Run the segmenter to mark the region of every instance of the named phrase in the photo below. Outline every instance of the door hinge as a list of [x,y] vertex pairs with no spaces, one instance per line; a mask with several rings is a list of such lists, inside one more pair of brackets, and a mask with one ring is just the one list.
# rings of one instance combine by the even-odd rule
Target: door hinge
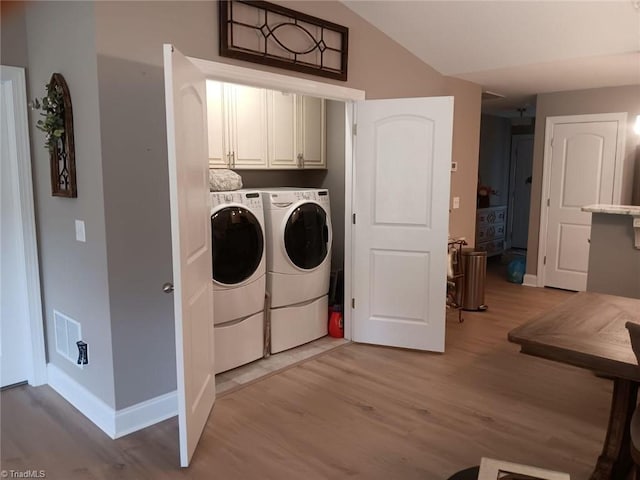
[[352,298],[351,301],[351,305],[352,309],[355,309],[355,298]]
[[357,135],[357,124],[353,124],[353,128],[352,131],[354,136]]
[[550,143],[550,145],[553,149],[554,143],[554,138],[552,137]]
[[548,257],[544,256],[543,261],[543,265],[546,265],[546,262],[547,258]]
[[550,205],[550,198],[547,198],[547,202],[545,203],[547,203],[547,207],[551,206]]
[[352,215],[352,222],[355,226],[356,222],[356,215],[354,212]]

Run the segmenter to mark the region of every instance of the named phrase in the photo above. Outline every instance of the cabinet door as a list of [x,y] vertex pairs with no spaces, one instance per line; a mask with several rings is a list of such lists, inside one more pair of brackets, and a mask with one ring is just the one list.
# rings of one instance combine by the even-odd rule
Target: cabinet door
[[296,110],[297,104],[296,95],[284,93],[276,91],[268,91],[268,128],[269,168],[296,168],[300,165],[298,161],[297,134]]
[[223,92],[223,83],[207,80],[206,83],[208,138],[208,146],[209,168],[221,168],[228,167],[230,158],[229,154],[230,150],[226,130],[226,109],[225,100]]
[[232,107],[232,115],[230,115],[229,133],[231,138],[232,168],[264,168],[268,167],[267,154],[267,137],[266,90],[238,85],[225,85],[225,91]]
[[325,115],[325,100],[313,97],[304,96],[300,98],[300,107],[298,110],[300,117],[299,127],[300,129],[299,139],[300,143],[299,151],[302,155],[302,164],[304,168],[326,168],[325,146],[326,142]]

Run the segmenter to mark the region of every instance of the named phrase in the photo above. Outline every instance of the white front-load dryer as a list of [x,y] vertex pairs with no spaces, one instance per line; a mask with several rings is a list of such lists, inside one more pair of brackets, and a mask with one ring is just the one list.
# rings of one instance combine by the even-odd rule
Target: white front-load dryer
[[280,188],[262,191],[264,207],[267,244],[267,290],[270,296],[271,353],[276,353],[308,342],[327,334],[328,298],[331,258],[332,233],[331,226],[329,192],[324,189]]
[[239,190],[230,192],[214,192],[210,193],[211,201],[212,269],[213,273],[214,321],[215,348],[214,357],[216,373],[231,369],[262,357],[264,352],[264,304],[266,281],[265,227],[262,199],[259,192],[250,190]]

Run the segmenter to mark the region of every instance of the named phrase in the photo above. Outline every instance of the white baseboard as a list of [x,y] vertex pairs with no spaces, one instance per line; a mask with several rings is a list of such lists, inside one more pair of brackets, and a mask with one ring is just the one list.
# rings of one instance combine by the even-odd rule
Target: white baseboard
[[523,285],[525,286],[536,287],[538,286],[537,281],[537,275],[527,274],[525,274],[523,280]]
[[173,391],[117,411],[93,394],[63,371],[51,363],[47,363],[48,382],[50,386],[111,438],[116,439],[177,415],[177,392]]
[[178,409],[177,391],[173,391],[126,408],[119,410],[115,413],[115,430],[116,434],[115,438],[118,438],[155,424],[177,415]]
[[57,392],[110,437],[114,440],[115,434],[114,409],[93,394],[62,370],[51,363],[47,363],[48,385]]

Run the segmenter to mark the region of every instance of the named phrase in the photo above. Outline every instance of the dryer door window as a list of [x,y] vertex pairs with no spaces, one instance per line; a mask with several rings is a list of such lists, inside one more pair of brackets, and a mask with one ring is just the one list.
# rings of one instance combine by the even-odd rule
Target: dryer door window
[[212,250],[213,279],[223,284],[237,284],[249,278],[257,270],[262,258],[264,245],[262,229],[256,217],[244,207],[225,207],[211,216]]
[[304,269],[313,269],[320,265],[326,257],[328,252],[329,233],[325,211],[319,205],[312,203],[305,203],[296,208],[289,217],[285,227],[284,238],[286,252],[292,262],[298,267]]

